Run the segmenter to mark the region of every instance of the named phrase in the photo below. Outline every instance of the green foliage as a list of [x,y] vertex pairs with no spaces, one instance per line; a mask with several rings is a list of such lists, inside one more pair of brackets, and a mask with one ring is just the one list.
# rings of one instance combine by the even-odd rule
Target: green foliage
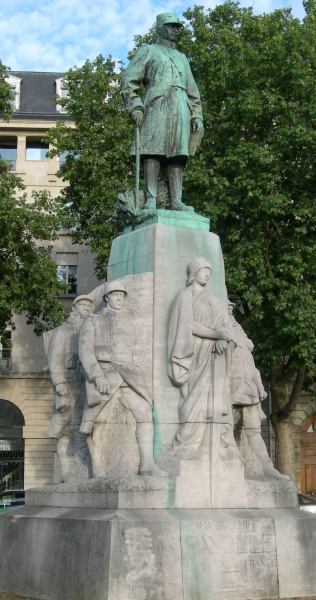
[[[22,181],[8,171],[6,163],[0,160],[0,338],[5,344],[4,332],[7,326],[12,323],[13,314],[26,313],[27,322],[33,324],[35,332],[39,334],[47,327],[57,325],[65,316],[64,307],[58,301],[58,297],[65,290],[56,280],[56,266],[49,256],[49,246],[43,247],[42,240],[54,240],[62,225],[67,223],[59,201],[53,200],[47,192],[34,193],[32,200],[27,201]],[[4,79],[8,71],[0,62],[0,110],[3,117],[10,117],[12,95],[10,88]]]
[[27,202],[21,181],[16,177],[8,172],[4,163],[0,161],[0,319],[0,337],[2,336],[7,325],[11,324],[13,312],[19,314],[25,311],[28,323],[33,324],[35,332],[39,334],[47,327],[54,326],[61,322],[65,314],[63,306],[58,302],[58,297],[63,291],[63,287],[56,280],[56,264],[50,259],[49,248],[41,245],[42,240],[50,240],[55,239],[62,220],[57,202],[53,200],[47,192],[38,192],[33,195],[32,202]]
[[200,6],[187,11],[188,26],[181,37],[182,49],[190,58],[203,100],[206,130],[201,153],[190,162],[186,178],[187,195],[198,211],[210,217],[213,230],[220,235],[224,251],[229,293],[246,309],[246,328],[255,341],[260,366],[267,374],[277,365],[282,365],[283,373],[294,374],[302,364],[311,372],[315,371],[316,314],[315,291],[315,267],[316,123],[315,47],[316,39],[315,17],[306,18],[303,23],[293,17],[288,9],[277,10],[270,14],[254,15],[251,9],[242,9],[237,4],[229,2],[205,12]]
[[6,80],[8,72],[7,66],[6,68],[0,60],[0,110],[1,116],[7,119],[11,113],[11,101],[13,100],[14,96],[11,90],[10,86]]
[[[184,13],[187,21],[180,39],[180,47],[188,56],[202,96],[205,121],[205,134],[200,152],[190,160],[186,174],[186,199],[200,213],[210,217],[212,229],[220,235],[225,257],[229,294],[245,309],[244,326],[256,344],[258,365],[267,373],[279,366],[291,378],[303,365],[312,374],[315,369],[316,306],[313,291],[315,284],[315,255],[316,123],[315,47],[316,25],[313,0],[308,0],[307,15],[303,23],[293,17],[289,9],[277,10],[270,14],[254,15],[250,8],[241,8],[237,3],[229,2],[208,10],[196,7]],[[69,184],[62,195],[78,228],[76,239],[88,242],[98,254],[98,273],[102,271],[115,230],[111,222],[116,194],[132,186],[133,166],[129,155],[132,128],[124,111],[118,87],[111,85],[118,80],[113,61],[101,57],[67,73],[70,98],[62,101],[75,124],[75,130],[59,123],[49,138],[56,144],[56,152],[70,151],[63,173]],[[136,39],[137,46],[154,40],[154,30]]]
[[109,253],[112,238],[117,232],[113,219],[115,212],[115,200],[118,193],[134,186],[134,169],[130,154],[132,135],[132,127],[124,109],[119,87],[119,76],[115,70],[115,63],[110,57],[106,60],[99,56],[92,62],[88,61],[80,68],[70,70],[67,74],[67,84],[69,97],[61,101],[75,125],[73,129],[65,123],[60,123],[51,131],[50,140],[56,147],[55,154],[67,150],[69,153],[61,172],[70,185],[62,191],[62,199],[76,228],[74,236],[77,242],[88,242],[91,249],[97,253],[97,271],[100,276],[104,276],[106,263]]

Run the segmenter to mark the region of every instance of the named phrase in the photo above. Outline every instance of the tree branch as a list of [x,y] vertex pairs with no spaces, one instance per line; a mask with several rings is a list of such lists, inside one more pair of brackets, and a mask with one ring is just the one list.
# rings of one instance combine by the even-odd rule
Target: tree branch
[[298,372],[295,379],[288,402],[282,407],[282,409],[278,411],[277,416],[277,421],[282,421],[286,419],[290,414],[295,406],[299,395],[302,389],[306,373],[305,367],[302,367]]

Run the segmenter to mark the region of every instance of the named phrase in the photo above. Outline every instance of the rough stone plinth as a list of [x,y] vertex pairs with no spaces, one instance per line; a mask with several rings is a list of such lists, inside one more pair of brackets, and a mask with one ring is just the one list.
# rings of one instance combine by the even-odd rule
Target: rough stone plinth
[[172,478],[163,478],[151,476],[136,476],[116,477],[118,476],[94,478],[80,482],[71,482],[26,490],[26,506],[37,506],[69,508],[103,508],[107,509],[126,508],[132,509],[136,508],[144,509],[167,508],[169,501],[169,496],[174,484]]
[[1,554],[0,569],[0,597],[4,600],[20,598],[31,600],[266,600],[314,598],[316,594],[316,517],[309,513],[291,509],[249,510],[245,509],[225,510],[214,509],[196,510],[134,510],[39,508],[28,506],[3,513],[0,517],[0,546],[6,550]]
[[[139,476],[135,475],[123,477],[116,476],[95,478],[78,482],[77,481],[37,488],[26,490],[26,505],[34,507],[77,508],[132,509],[159,509],[172,508],[179,509],[210,508],[209,484],[210,480],[209,461],[180,461],[175,475],[167,477]],[[233,488],[234,479],[229,477],[229,461],[227,473],[223,471],[219,486],[222,502],[221,508],[268,508],[272,506],[278,508],[297,508],[297,494],[294,486],[290,481],[268,478],[262,481],[245,480],[243,486]]]

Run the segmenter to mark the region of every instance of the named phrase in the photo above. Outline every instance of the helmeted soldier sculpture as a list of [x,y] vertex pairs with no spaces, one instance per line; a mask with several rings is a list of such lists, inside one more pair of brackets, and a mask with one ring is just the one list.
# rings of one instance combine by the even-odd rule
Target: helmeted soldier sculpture
[[53,414],[49,426],[49,436],[57,439],[57,452],[60,464],[62,480],[66,481],[70,479],[88,477],[88,468],[89,456],[85,436],[79,433],[85,394],[85,379],[80,368],[78,353],[78,340],[80,327],[84,320],[94,308],[94,302],[89,296],[81,295],[74,300],[71,313],[64,323],[54,330],[47,332],[44,336],[49,372],[54,388],[54,403]]
[[86,377],[87,395],[87,402],[85,407],[80,431],[88,436],[87,441],[89,446],[92,463],[92,469],[95,475],[94,465],[98,465],[98,456],[99,448],[92,443],[91,436],[94,427],[98,422],[106,420],[106,409],[111,403],[120,402],[133,416],[136,422],[136,439],[138,444],[140,459],[139,475],[160,475],[164,474],[155,463],[153,455],[153,442],[154,432],[152,412],[152,392],[146,382],[146,378],[141,376],[138,366],[133,363],[133,348],[135,341],[130,333],[129,318],[124,309],[124,305],[127,293],[124,283],[117,281],[106,284],[104,296],[107,305],[102,311],[89,317],[85,322],[80,332],[79,347],[80,360]]
[[253,342],[249,338],[241,326],[236,320],[233,314],[234,304],[229,301],[228,308],[236,342],[232,357],[230,380],[231,402],[235,409],[235,418],[240,440],[240,446],[244,455],[247,477],[256,479],[267,477],[273,477],[279,479],[289,479],[274,468],[261,435],[261,424],[266,418],[261,406],[262,401],[267,397],[259,371],[256,367],[252,353],[254,348]]
[[[140,128],[140,153],[144,163],[146,209],[156,208],[160,167],[165,163],[168,173],[171,207],[175,210],[191,210],[182,201],[182,184],[183,170],[189,155],[194,154],[203,134],[203,125],[200,95],[192,74],[188,59],[175,48],[182,24],[177,15],[170,13],[164,13],[157,16],[156,25],[158,37],[158,43],[145,45],[139,48],[122,75],[121,89],[128,109],[136,126]],[[140,94],[142,84],[145,88],[143,99]]]

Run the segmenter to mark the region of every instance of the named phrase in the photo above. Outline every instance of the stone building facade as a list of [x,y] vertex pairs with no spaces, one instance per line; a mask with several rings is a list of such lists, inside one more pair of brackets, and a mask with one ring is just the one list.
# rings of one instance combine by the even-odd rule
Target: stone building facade
[[[52,388],[48,374],[42,338],[35,336],[31,327],[27,325],[23,316],[15,316],[15,330],[7,332],[9,347],[0,349],[0,490],[12,487],[29,487],[51,483],[58,477],[55,455],[55,440],[48,438],[47,430],[52,408]],[[45,133],[60,120],[66,120],[72,126],[67,115],[56,104],[56,96],[62,96],[65,92],[63,86],[63,73],[10,72],[9,82],[15,93],[12,118],[8,122],[0,120],[0,154],[2,159],[7,161],[9,169],[21,178],[26,186],[27,195],[31,196],[32,191],[46,189],[54,197],[58,195],[65,183],[56,176],[62,157],[47,158],[48,145],[45,141]],[[57,276],[68,284],[68,294],[63,297],[63,301],[69,309],[75,296],[88,292],[96,286],[98,282],[94,274],[92,254],[88,248],[74,244],[67,233],[63,233],[53,244],[52,256],[57,266]]]

